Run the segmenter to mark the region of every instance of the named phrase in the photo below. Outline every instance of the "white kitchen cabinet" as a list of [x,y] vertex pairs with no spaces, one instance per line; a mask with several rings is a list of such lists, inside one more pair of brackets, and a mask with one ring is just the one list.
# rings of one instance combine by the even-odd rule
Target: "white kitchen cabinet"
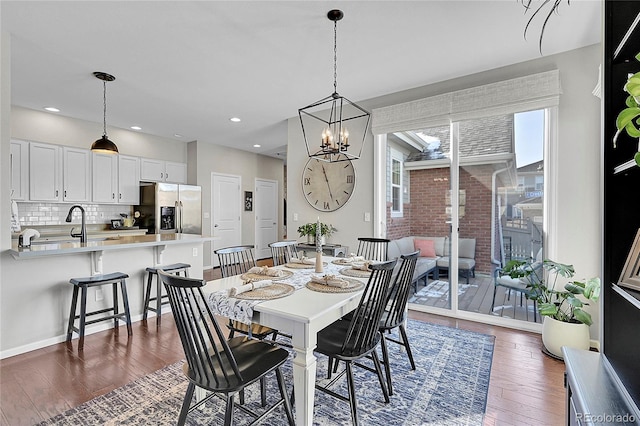
[[92,172],[93,189],[93,203],[113,204],[117,203],[131,205],[139,204],[139,157],[134,157],[114,154],[98,153],[92,153],[93,173]]
[[181,163],[166,161],[165,164],[165,182],[182,183],[187,183],[187,167],[185,163]]
[[24,200],[28,200],[29,164],[29,145],[27,141],[11,140],[10,146],[11,166],[11,199],[19,201]]
[[141,158],[140,171],[140,181],[186,183],[187,179],[187,168],[185,163],[181,163],[145,158]]
[[117,203],[118,187],[118,154],[94,153],[92,155],[92,178],[93,202],[106,204]]
[[123,204],[136,205],[140,203],[140,187],[139,183],[140,169],[140,159],[137,157],[118,155],[118,184],[119,192],[118,203]]
[[70,202],[91,202],[91,153],[88,149],[84,149],[68,147],[62,147],[63,157],[63,201]]
[[46,201],[57,202],[62,200],[61,188],[62,174],[61,147],[54,145],[31,142],[29,145],[29,190],[30,200],[35,201]]

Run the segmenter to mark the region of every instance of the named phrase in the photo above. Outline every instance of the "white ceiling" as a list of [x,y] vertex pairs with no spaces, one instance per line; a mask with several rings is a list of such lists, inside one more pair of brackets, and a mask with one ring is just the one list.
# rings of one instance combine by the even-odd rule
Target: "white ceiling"
[[[271,155],[286,150],[287,132],[286,120],[297,115],[297,109],[333,93],[333,23],[326,18],[327,11],[339,7],[346,15],[338,24],[338,92],[355,102],[540,57],[538,47],[541,19],[534,22],[526,41],[522,33],[529,16],[519,0],[477,1],[233,1],[4,1],[0,1],[2,31],[11,32],[12,104],[38,110],[51,105],[62,109],[59,114],[102,123],[102,82],[93,77],[92,71],[108,72],[117,78],[107,85],[107,124],[125,129],[139,124],[144,132],[184,142],[198,140]],[[601,37],[601,1],[577,0],[562,3],[558,14],[551,16],[544,38],[543,53],[548,55],[598,43]],[[228,121],[234,115],[243,119],[238,124]]]

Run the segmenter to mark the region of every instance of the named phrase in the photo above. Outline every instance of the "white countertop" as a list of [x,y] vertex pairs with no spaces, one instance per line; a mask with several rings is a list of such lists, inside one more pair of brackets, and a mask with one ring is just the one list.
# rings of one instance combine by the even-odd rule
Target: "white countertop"
[[171,234],[152,234],[129,236],[88,238],[88,241],[84,243],[77,241],[72,242],[66,241],[38,241],[29,247],[18,247],[17,241],[12,241],[12,247],[8,252],[16,259],[22,259],[56,255],[72,254],[86,252],[92,252],[112,250],[119,250],[131,248],[148,247],[166,245],[195,243],[215,240],[217,237],[198,235],[173,233]]

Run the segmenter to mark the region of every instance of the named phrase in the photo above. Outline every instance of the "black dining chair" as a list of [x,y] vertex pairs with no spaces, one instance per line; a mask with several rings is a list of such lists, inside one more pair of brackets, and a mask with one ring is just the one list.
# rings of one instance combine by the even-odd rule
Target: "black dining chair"
[[366,260],[381,261],[387,261],[388,246],[390,242],[389,239],[362,237],[358,239],[358,246],[356,255],[365,257]]
[[215,250],[214,251],[218,258],[222,277],[226,277],[243,274],[256,265],[253,245],[241,245],[239,246],[235,246],[227,247]]
[[[177,423],[183,426],[190,412],[215,396],[226,401],[224,426],[232,425],[235,405],[234,397],[248,386],[275,371],[281,397],[260,415],[246,406],[238,405],[242,410],[256,418],[256,423],[271,413],[276,407],[283,405],[289,424],[294,425],[293,415],[281,368],[290,355],[287,350],[264,342],[243,336],[227,339],[207,303],[201,288],[207,284],[204,280],[183,277],[169,274],[159,269],[158,274],[166,289],[186,359],[183,371],[189,382]],[[211,392],[206,398],[190,406],[196,386]]]
[[289,262],[293,258],[297,258],[297,241],[280,241],[278,242],[274,242],[269,244],[270,249],[272,254],[273,266],[283,265]]
[[[218,257],[220,267],[221,275],[224,278],[245,273],[253,267],[257,266],[253,252],[255,246],[251,245],[246,245],[242,246],[235,246],[223,248],[213,251]],[[278,334],[277,330],[257,324],[253,323],[249,325],[236,320],[229,319],[227,326],[230,332],[228,337],[233,337],[236,332],[250,336],[262,340],[270,336],[274,342]]]
[[[388,296],[388,300],[379,325],[379,329],[382,335],[381,345],[389,395],[393,395],[393,389],[391,380],[390,359],[386,342],[390,341],[404,347],[410,362],[412,371],[416,369],[414,360],[404,324],[407,317],[407,304],[411,289],[412,280],[419,254],[419,250],[412,253],[400,256],[401,261],[398,272],[395,279]],[[401,340],[396,339],[389,335],[390,331],[397,328],[399,331]]]
[[[350,320],[340,319],[321,330],[317,335],[317,346],[315,351],[329,357],[329,371],[331,367],[331,360],[344,361],[346,368],[325,386],[315,384],[317,389],[341,400],[349,402],[351,411],[351,417],[354,425],[358,425],[357,405],[355,388],[352,368],[353,364],[361,366],[357,361],[370,355],[384,396],[385,402],[389,403],[389,397],[386,387],[381,365],[377,354],[376,349],[381,340],[379,325],[388,297],[389,286],[396,260],[386,262],[370,265],[372,272],[367,283],[364,288],[358,307],[354,310]],[[347,377],[348,397],[335,392],[329,388],[346,373]]]

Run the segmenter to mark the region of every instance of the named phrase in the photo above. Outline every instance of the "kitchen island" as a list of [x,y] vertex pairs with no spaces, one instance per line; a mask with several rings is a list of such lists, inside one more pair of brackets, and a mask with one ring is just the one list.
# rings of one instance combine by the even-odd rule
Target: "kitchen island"
[[[181,262],[191,264],[190,276],[201,279],[203,275],[203,243],[216,238],[207,236],[184,234],[148,234],[148,235],[90,238],[84,244],[77,241],[35,241],[31,247],[18,247],[16,240],[10,249],[3,252],[3,267],[1,272],[0,323],[0,359],[64,341],[73,288],[68,279],[75,277],[83,277],[101,273],[122,272],[130,275],[127,284],[132,321],[139,321],[142,317],[144,295],[145,269],[150,266]],[[102,309],[111,303],[111,291],[98,292],[93,289],[88,298],[88,310]],[[87,335],[111,327],[107,322],[87,327]]]

